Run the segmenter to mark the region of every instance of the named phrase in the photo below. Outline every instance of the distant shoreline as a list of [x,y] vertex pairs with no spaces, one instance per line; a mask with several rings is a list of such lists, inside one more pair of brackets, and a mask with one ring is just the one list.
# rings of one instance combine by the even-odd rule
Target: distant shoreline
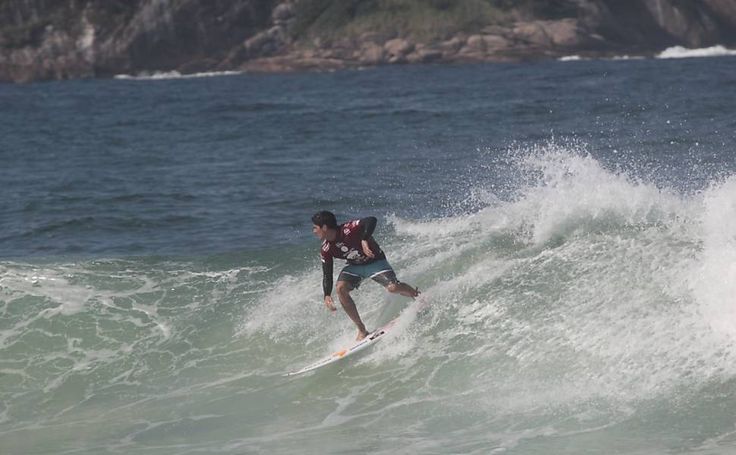
[[675,59],[681,52],[700,52],[730,55],[729,47],[736,47],[736,8],[730,0],[706,0],[687,6],[677,0],[637,1],[625,7],[615,0],[576,0],[511,2],[504,0],[403,0],[399,2],[364,2],[348,0],[233,0],[222,4],[195,0],[180,3],[137,0],[119,4],[84,1],[69,4],[61,2],[42,8],[30,2],[0,4],[0,82],[21,82],[89,78],[108,78],[123,75],[176,73],[180,75],[208,73],[321,71],[403,64],[450,64],[484,62],[515,62],[560,59],[592,59],[631,56],[654,57],[670,49]]
[[[678,46],[674,46],[654,55],[631,55],[595,56],[568,55],[553,59],[537,59],[532,61],[549,61],[572,62],[578,61],[601,60],[621,61],[626,60],[664,60],[698,58],[736,56],[736,49],[729,49],[721,45],[698,49],[689,49]],[[357,66],[347,65],[339,68],[325,69],[315,68],[303,70],[288,70],[278,71],[267,65],[264,70],[222,71],[212,71],[192,73],[181,73],[177,71],[143,72],[136,74],[120,74],[113,76],[114,79],[123,80],[161,80],[202,78],[261,73],[289,73],[314,71],[315,72],[326,72],[344,70],[361,70],[375,68],[389,65]],[[432,64],[439,65],[450,65],[463,64],[463,62],[445,62],[439,61]],[[481,61],[476,63],[510,63],[495,61]],[[514,63],[522,63],[520,60]]]

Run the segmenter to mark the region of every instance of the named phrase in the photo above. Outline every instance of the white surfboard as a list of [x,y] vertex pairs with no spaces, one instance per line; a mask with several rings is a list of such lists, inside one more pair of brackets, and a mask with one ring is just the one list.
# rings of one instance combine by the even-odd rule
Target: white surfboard
[[[336,351],[324,358],[304,367],[297,371],[287,373],[283,376],[291,376],[298,375],[320,368],[338,361],[363,350],[374,344],[382,339],[396,326],[397,322],[401,319],[402,315],[399,316],[390,321],[385,325],[374,331],[364,338],[345,348]],[[427,306],[426,301],[420,301],[415,311],[419,311]]]

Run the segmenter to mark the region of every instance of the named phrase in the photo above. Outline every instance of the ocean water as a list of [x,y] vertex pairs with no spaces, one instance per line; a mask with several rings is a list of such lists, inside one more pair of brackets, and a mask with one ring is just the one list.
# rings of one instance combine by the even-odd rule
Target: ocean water
[[[401,67],[325,73],[69,81],[0,87],[0,454],[246,454],[267,453],[736,454],[736,57]],[[420,287],[429,306],[421,313],[402,312],[408,302],[368,282],[353,294],[369,329],[403,313],[402,329],[367,353],[304,376],[282,377],[351,340],[356,331],[342,310],[333,315],[322,306],[318,242],[311,234],[311,213],[331,208],[342,220],[374,214],[380,221],[375,235],[401,279]]]

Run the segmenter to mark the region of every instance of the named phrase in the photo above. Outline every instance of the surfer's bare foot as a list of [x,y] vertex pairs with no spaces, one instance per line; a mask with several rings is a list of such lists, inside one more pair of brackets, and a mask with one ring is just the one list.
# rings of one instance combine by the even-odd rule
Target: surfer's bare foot
[[369,332],[367,331],[363,331],[359,330],[358,333],[358,335],[356,337],[356,341],[359,341],[363,339],[369,335]]
[[421,294],[418,288],[414,288],[407,284],[402,282],[398,282],[394,283],[391,283],[386,286],[387,290],[392,293],[397,293],[401,295],[406,297],[415,298]]

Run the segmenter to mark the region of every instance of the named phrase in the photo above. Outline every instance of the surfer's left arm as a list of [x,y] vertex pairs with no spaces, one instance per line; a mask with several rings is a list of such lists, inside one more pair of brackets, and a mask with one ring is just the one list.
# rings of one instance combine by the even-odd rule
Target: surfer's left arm
[[362,228],[363,234],[361,243],[364,254],[370,258],[374,258],[375,256],[374,252],[371,249],[368,241],[371,237],[375,229],[377,222],[377,217],[367,217],[359,220],[359,224]]

